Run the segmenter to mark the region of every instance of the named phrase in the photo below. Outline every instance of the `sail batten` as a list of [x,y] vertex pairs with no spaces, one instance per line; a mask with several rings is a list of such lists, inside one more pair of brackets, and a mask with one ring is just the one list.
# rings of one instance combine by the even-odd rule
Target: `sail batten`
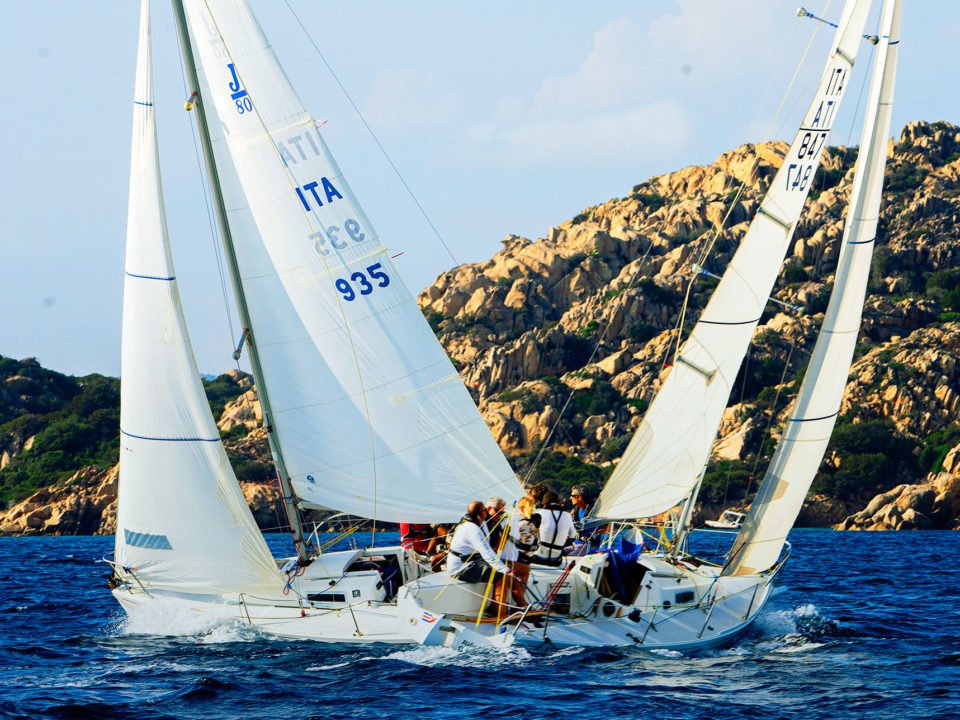
[[743,240],[701,316],[677,355],[677,359],[592,511],[596,518],[621,519],[656,516],[690,496],[708,459],[733,384],[756,327],[764,311],[786,253],[848,83],[849,74],[858,51],[870,3],[866,0],[847,0],[838,28],[834,47],[811,105]]
[[151,79],[149,1],[142,1],[135,98],[123,304],[120,467],[115,555],[124,572],[134,572],[138,582],[152,590],[210,595],[225,595],[276,586],[279,576],[271,555],[247,507],[213,421],[194,358],[179,297],[167,232],[160,175]]
[[844,391],[858,336],[878,223],[894,89],[900,29],[900,0],[885,0],[881,13],[881,30],[858,157],[833,289],[821,329],[795,403],[754,502],[733,547],[725,575],[744,575],[768,569],[776,562],[818,470],[840,411]]

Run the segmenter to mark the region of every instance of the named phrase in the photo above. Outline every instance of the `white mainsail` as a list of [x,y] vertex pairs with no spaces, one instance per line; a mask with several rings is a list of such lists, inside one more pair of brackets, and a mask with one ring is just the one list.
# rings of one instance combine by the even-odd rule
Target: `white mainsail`
[[149,0],[142,0],[134,113],[123,309],[120,472],[115,562],[128,569],[149,589],[205,594],[226,594],[277,586],[281,581],[274,561],[250,513],[223,448],[202,387],[183,316],[169,245],[160,178],[152,82]]
[[819,335],[797,398],[781,438],[747,518],[732,548],[725,574],[742,575],[767,569],[776,562],[822,460],[838,415],[857,340],[879,217],[888,139],[890,129],[900,31],[900,0],[885,0],[881,16],[881,29],[860,148],[833,290]]
[[731,388],[774,285],[808,193],[841,100],[845,94],[869,9],[869,0],[847,0],[838,28],[831,54],[816,93],[801,126],[752,223],[699,320],[677,356],[675,364],[595,505],[593,515],[598,518],[621,519],[655,516],[689,497],[704,470]]
[[461,516],[467,500],[497,495],[513,499],[521,494],[520,485],[451,363],[429,327],[309,115],[294,92],[244,0],[190,0],[184,3],[201,81],[201,93],[212,116],[209,128],[263,377],[255,378],[269,393],[272,415],[269,420],[297,495],[308,503],[390,521],[449,521]]

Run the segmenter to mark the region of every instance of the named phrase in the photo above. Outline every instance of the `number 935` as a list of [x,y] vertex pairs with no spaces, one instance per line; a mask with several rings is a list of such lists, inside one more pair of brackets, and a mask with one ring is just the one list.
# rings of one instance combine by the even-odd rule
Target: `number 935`
[[382,268],[381,263],[376,263],[361,271],[357,271],[351,274],[349,280],[339,277],[334,283],[337,290],[341,293],[343,300],[350,302],[354,301],[359,295],[363,296],[371,294],[375,288],[374,281],[377,287],[384,288],[390,284],[390,278]]

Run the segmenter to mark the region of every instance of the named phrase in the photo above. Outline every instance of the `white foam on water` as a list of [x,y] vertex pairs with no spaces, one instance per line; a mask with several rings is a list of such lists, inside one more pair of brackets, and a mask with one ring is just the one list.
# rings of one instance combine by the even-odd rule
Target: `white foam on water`
[[829,629],[837,623],[821,615],[815,604],[805,604],[792,609],[761,614],[754,626],[763,635],[751,649],[756,653],[772,653],[789,654],[807,652],[822,647],[827,644],[819,641],[824,629]]
[[656,655],[661,657],[675,659],[684,657],[683,653],[675,650],[663,649],[654,649],[649,651],[651,655]]
[[755,627],[761,631],[764,636],[784,636],[798,633],[800,626],[797,621],[804,621],[817,620],[821,618],[819,611],[814,604],[806,604],[790,610],[761,613],[755,622]]
[[245,642],[253,642],[263,637],[260,631],[256,628],[242,623],[234,618],[231,622],[218,625],[212,628],[200,637],[200,642],[204,644],[215,644]]
[[464,644],[458,649],[439,646],[424,646],[392,652],[382,658],[386,660],[397,660],[421,666],[451,665],[461,667],[479,667],[488,668],[496,666],[524,664],[531,659],[530,653],[524,648],[514,646],[506,647],[480,647]]
[[202,636],[201,641],[207,643],[250,641],[258,635],[254,629],[241,624],[235,607],[223,605],[207,605],[201,610],[190,607],[182,602],[156,598],[150,602],[127,609],[127,616],[121,619],[116,628],[119,635],[149,635],[182,637]]
[[568,656],[576,655],[586,651],[586,647],[568,647],[566,648],[561,648],[551,655],[551,658],[560,658]]
[[773,650],[776,652],[785,654],[790,653],[800,653],[816,649],[825,645],[825,643],[809,642],[801,642],[796,644],[790,644]]
[[319,672],[341,668],[353,664],[349,661],[338,663],[330,665],[319,665],[307,666],[305,669],[306,672]]

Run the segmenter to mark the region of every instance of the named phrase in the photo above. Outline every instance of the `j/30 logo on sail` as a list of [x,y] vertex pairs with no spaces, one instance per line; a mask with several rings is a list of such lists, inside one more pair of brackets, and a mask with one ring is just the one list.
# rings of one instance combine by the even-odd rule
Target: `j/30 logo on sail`
[[252,110],[252,101],[248,95],[247,90],[242,88],[241,83],[233,63],[226,65],[231,75],[231,80],[228,84],[231,94],[231,98],[234,102],[238,113],[243,114]]

